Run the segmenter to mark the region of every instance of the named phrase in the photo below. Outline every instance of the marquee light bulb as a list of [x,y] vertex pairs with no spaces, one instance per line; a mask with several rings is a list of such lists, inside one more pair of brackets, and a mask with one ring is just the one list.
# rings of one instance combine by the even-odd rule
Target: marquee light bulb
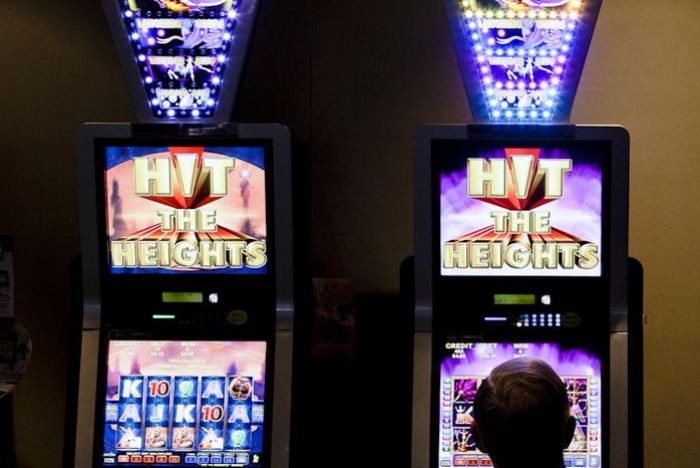
[[[153,122],[174,120],[196,122],[206,117],[216,116],[221,121],[228,120],[231,103],[219,103],[224,99],[229,100],[236,92],[217,86],[225,81],[230,88],[236,86],[252,28],[257,12],[259,0],[214,1],[210,0],[164,1],[111,1],[104,3],[111,30],[117,43],[123,67],[126,71],[132,97],[140,99],[145,93],[146,99],[136,105],[139,120]],[[129,62],[137,62],[138,68],[131,67]],[[144,88],[144,94],[133,88]],[[233,42],[234,34],[241,36]],[[245,9],[239,10],[244,3]]]
[[[445,0],[452,17],[461,23],[461,28],[452,28],[457,44],[468,50],[459,51],[460,58],[467,57],[461,64],[463,77],[470,101],[470,107],[478,122],[503,117],[527,121],[567,121],[590,38],[601,0],[578,0],[574,1],[546,0],[519,2],[475,0]],[[560,86],[574,89],[561,94],[551,89]],[[584,51],[582,56],[573,56],[573,50]],[[546,103],[553,101],[553,105],[545,112]],[[473,52],[472,59],[467,58],[469,52]]]

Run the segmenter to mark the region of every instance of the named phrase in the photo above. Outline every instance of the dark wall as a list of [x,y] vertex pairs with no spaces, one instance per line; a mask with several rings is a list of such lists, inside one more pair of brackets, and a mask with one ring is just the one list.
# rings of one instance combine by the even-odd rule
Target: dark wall
[[[468,117],[455,58],[440,2],[360,1],[348,2],[304,0],[298,2],[264,2],[241,89],[236,117],[242,121],[279,121],[289,126],[293,134],[308,150],[310,196],[308,202],[312,219],[309,257],[315,275],[352,278],[361,290],[384,293],[398,291],[398,265],[413,250],[412,201],[412,135],[416,126],[428,122],[466,121]],[[345,217],[348,205],[358,212]]]
[[[413,251],[412,139],[416,125],[427,123],[465,123],[470,117],[440,0],[264,1],[234,117],[247,122],[280,122],[289,126],[300,147],[310,223],[299,231],[308,238],[308,249],[300,255],[315,276],[352,278],[361,293],[394,296],[398,290],[400,262]],[[17,464],[23,468],[59,466],[62,454],[70,328],[70,262],[79,252],[76,158],[76,132],[82,121],[129,122],[135,118],[98,0],[3,1],[0,56],[0,143],[0,233],[15,236],[17,317],[32,334],[34,351],[27,376],[13,395]],[[617,0],[604,2],[572,116],[574,123],[625,124],[632,136],[630,252],[645,265],[645,305],[648,317],[645,358],[647,467],[693,466],[700,457],[692,416],[700,413],[693,389],[700,386],[694,365],[700,352],[698,307],[699,251],[693,247],[700,224],[700,210],[694,209],[700,163],[695,137],[700,120],[700,35],[694,33],[700,8],[698,1]],[[367,308],[362,346],[372,350],[380,327],[390,324],[394,307]],[[383,362],[381,357],[373,361],[372,374]]]

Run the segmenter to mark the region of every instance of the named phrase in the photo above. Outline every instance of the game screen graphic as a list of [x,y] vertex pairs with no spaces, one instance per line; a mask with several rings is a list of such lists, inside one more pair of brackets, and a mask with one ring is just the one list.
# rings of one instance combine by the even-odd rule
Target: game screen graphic
[[255,341],[153,341],[111,340],[108,345],[103,450],[101,457],[104,466],[139,466],[147,464],[166,467],[187,466],[247,467],[265,466],[264,431],[266,359],[266,343]]
[[600,468],[602,462],[601,435],[602,400],[601,367],[600,359],[590,351],[582,349],[564,349],[554,343],[498,343],[449,341],[444,344],[441,355],[439,389],[437,393],[439,418],[438,459],[440,467],[491,466],[491,462],[487,455],[478,450],[471,434],[472,408],[477,389],[493,368],[506,360],[520,356],[532,356],[546,361],[564,381],[568,390],[571,413],[576,419],[576,430],[571,444],[564,452],[566,467]]
[[194,146],[147,147],[143,146],[106,146],[105,151],[105,167],[104,178],[106,235],[109,255],[109,270],[111,274],[170,273],[267,274],[267,246],[266,193],[264,148],[255,146],[208,147]]
[[234,45],[235,34],[239,32],[240,16],[242,4],[247,7],[253,0],[111,0],[119,2],[120,18],[130,43],[141,79],[154,117],[162,119],[184,117],[211,117],[215,112],[222,90],[226,67],[240,67],[242,63],[233,63],[231,50]]
[[440,275],[445,276],[549,276],[600,277],[602,272],[603,156],[600,145],[572,145],[557,147],[514,147],[464,141],[438,152],[439,240]]

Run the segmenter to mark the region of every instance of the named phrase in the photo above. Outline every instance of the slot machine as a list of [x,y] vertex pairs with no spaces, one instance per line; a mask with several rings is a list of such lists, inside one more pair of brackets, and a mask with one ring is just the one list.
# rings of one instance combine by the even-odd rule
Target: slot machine
[[288,467],[291,403],[292,342],[294,301],[292,218],[291,143],[288,129],[282,125],[227,122],[257,10],[257,1],[223,1],[161,2],[103,1],[139,121],[135,123],[87,123],[80,128],[78,142],[82,252],[82,339],[73,467],[161,466]]
[[600,2],[457,2],[445,1],[475,124],[461,125],[426,125],[419,128],[415,140],[415,229],[414,304],[415,308],[412,467],[492,466],[492,460],[477,448],[471,433],[472,407],[477,388],[497,364],[519,356],[535,356],[548,362],[565,383],[576,426],[572,442],[564,451],[564,466],[591,468],[641,466],[641,406],[640,265],[628,257],[629,134],[621,126],[569,125],[569,113]]

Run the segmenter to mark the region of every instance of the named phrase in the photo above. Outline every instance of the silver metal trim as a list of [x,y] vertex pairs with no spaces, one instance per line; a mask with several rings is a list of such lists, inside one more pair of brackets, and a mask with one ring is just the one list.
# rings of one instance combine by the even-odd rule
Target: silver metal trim
[[74,468],[83,468],[92,466],[95,413],[97,386],[97,358],[99,347],[99,330],[87,330],[82,333],[80,372],[78,394],[78,407],[76,411],[75,445]]
[[277,302],[276,307],[276,319],[273,410],[271,454],[271,467],[276,468],[288,468],[290,457],[291,409],[293,348],[294,283],[293,254],[293,219],[291,141],[289,130],[285,126],[278,124],[240,124],[238,128],[239,137],[244,138],[269,137],[273,138],[273,162],[275,229],[275,262]]
[[125,138],[131,135],[131,126],[127,123],[85,123],[80,128],[78,134],[78,170],[81,247],[81,260],[83,288],[83,330],[95,330],[100,328],[101,297],[99,264],[99,229],[97,215],[97,200],[95,182],[94,142],[98,138],[112,137],[119,138]]
[[610,440],[609,449],[609,463],[611,468],[625,468],[629,467],[628,452],[629,442],[628,438],[629,430],[629,397],[628,378],[629,374],[628,347],[628,333],[617,332],[610,335],[610,393],[609,397],[610,405],[610,419],[608,440]]
[[238,133],[241,138],[269,137],[273,139],[273,176],[275,184],[274,189],[275,243],[275,262],[277,298],[277,317],[276,326],[277,330],[293,330],[294,300],[294,264],[293,251],[294,239],[292,182],[291,137],[288,128],[280,124],[239,124]]
[[292,367],[293,333],[289,330],[279,330],[276,332],[275,351],[274,401],[272,421],[271,462],[271,468],[288,468],[290,457],[290,441],[292,386]]
[[412,426],[411,463],[411,468],[428,468],[430,458],[430,405],[431,355],[432,337],[430,332],[416,332],[414,336],[414,357],[413,380]]

